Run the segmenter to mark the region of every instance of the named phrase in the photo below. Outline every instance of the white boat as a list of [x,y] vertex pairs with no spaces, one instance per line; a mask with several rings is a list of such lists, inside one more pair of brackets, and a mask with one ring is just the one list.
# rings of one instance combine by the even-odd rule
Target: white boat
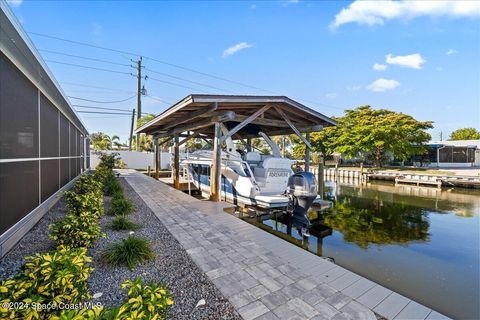
[[[286,192],[289,179],[294,173],[292,169],[293,160],[282,157],[278,147],[265,133],[259,132],[271,149],[271,155],[264,155],[254,151],[242,152],[237,151],[231,137],[226,140],[226,150],[221,151],[221,199],[242,207],[249,206],[269,209],[278,208],[285,208],[292,205],[292,197]],[[200,150],[190,154],[188,158],[182,161],[182,165],[186,167],[193,183],[206,196],[210,194],[210,170],[214,152],[210,150]],[[323,201],[318,197],[313,201],[327,207],[329,202]]]

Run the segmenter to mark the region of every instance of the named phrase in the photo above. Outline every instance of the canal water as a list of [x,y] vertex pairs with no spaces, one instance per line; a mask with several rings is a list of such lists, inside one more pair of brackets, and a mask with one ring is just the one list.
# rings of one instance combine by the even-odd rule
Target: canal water
[[243,216],[243,219],[320,256],[333,258],[337,264],[434,309],[456,319],[480,319],[479,304],[480,299],[479,268],[480,190],[456,189],[439,189],[427,187],[397,186],[390,183],[372,183],[360,185],[347,182],[326,182],[327,198],[334,202],[334,208],[319,212],[310,212],[309,217],[312,223],[308,236],[290,219],[284,216],[271,216],[255,217]]

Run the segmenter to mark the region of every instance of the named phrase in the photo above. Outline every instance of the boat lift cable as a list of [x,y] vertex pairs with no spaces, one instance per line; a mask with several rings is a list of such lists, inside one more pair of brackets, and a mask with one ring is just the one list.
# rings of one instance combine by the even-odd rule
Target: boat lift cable
[[[165,61],[150,57],[137,53],[120,50],[86,43],[62,38],[45,34],[34,32],[27,32],[30,34],[38,36],[57,40],[90,47],[107,51],[134,56],[142,57],[155,62],[173,67],[190,72],[202,75],[208,77],[226,82],[248,88],[253,89],[267,93],[272,94],[278,95],[278,93],[274,91],[265,89],[259,87],[233,80],[222,77],[212,74],[200,71],[187,67]],[[302,101],[307,102],[329,108],[340,110],[345,110],[342,108],[332,106],[316,101],[295,97],[295,99]]]

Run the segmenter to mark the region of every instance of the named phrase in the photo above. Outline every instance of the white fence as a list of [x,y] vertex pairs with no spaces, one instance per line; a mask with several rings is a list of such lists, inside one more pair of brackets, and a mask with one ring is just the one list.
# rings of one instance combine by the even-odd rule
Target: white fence
[[[113,150],[109,151],[101,151],[107,153],[118,153],[123,162],[125,163],[127,168],[134,169],[147,169],[149,165],[153,169],[155,165],[154,160],[154,153],[150,152],[123,151],[118,151]],[[161,152],[161,169],[169,169],[172,157],[172,154],[165,152]],[[95,168],[99,163],[99,154],[92,152],[90,160],[91,162],[91,168]]]

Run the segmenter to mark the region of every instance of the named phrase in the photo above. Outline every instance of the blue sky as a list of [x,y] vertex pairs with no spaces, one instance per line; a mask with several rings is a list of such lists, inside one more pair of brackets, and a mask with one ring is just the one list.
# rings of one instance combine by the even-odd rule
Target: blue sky
[[[291,97],[329,116],[342,114],[345,109],[367,104],[410,114],[420,120],[434,120],[433,138],[438,139],[441,130],[445,139],[451,131],[461,127],[480,127],[480,7],[477,2],[380,2],[374,3],[286,1],[188,2],[121,1],[117,2],[85,1],[16,1],[10,2],[14,12],[26,30],[143,55],[236,81]],[[128,66],[137,56],[106,51],[29,34],[38,49],[110,61],[121,65],[93,61],[40,51],[67,95],[101,101],[117,101],[132,97],[136,89],[136,79],[127,74],[118,74],[57,64],[49,61],[65,62],[129,73],[136,71]],[[190,89],[152,80],[145,81],[146,90],[155,98],[143,97],[143,111],[158,114],[174,102],[193,92],[224,93],[218,90],[186,82],[153,72],[159,72],[240,94],[269,94],[265,92],[222,81],[144,58],[145,73],[153,78],[194,88]],[[82,118],[91,132],[99,131],[120,135],[122,142],[127,140],[130,117],[117,115],[83,114]],[[131,109],[135,106],[135,98],[119,103],[102,104],[71,99],[72,103],[110,108]],[[89,88],[81,85],[103,87],[108,89]],[[157,100],[162,99],[169,103],[162,103]]]

